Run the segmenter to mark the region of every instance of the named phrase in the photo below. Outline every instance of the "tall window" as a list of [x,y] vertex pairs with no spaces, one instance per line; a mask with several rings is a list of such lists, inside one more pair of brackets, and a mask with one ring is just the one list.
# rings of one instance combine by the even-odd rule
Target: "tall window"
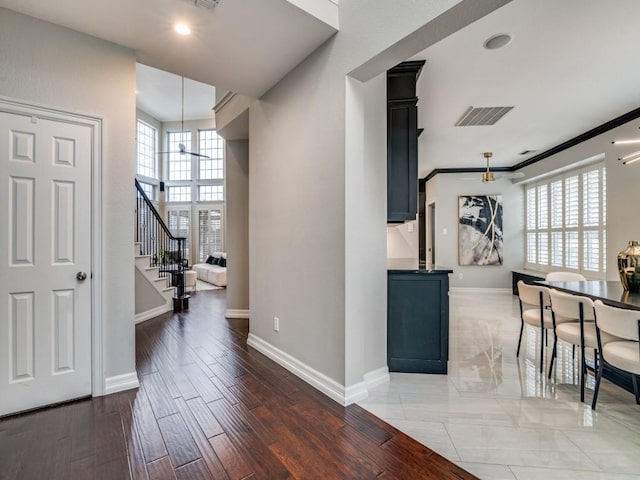
[[212,210],[200,209],[198,213],[199,255],[198,261],[202,262],[206,261],[207,257],[217,251],[222,251],[222,231],[221,212],[218,210]]
[[169,180],[191,180],[192,176],[192,155],[180,153],[180,145],[184,145],[186,151],[191,151],[191,131],[185,131],[183,132],[168,132],[168,139],[169,156],[168,160]]
[[198,201],[223,201],[223,185],[202,185],[198,187]]
[[137,174],[140,175],[151,178],[157,178],[156,163],[156,157],[157,133],[156,129],[142,121],[138,119],[137,124]]
[[199,179],[203,180],[210,179],[222,179],[224,174],[223,171],[223,139],[219,137],[215,130],[199,130],[199,153],[207,156],[211,158],[200,157],[199,162]]
[[150,200],[155,201],[156,199],[155,190],[155,186],[151,184],[144,182],[139,182],[140,185],[142,189],[147,196]]
[[167,202],[191,202],[191,186],[171,186],[167,188]]
[[547,271],[560,269],[578,271],[586,276],[603,278],[606,271],[606,171],[603,163],[569,172],[526,186],[526,266],[533,269]]

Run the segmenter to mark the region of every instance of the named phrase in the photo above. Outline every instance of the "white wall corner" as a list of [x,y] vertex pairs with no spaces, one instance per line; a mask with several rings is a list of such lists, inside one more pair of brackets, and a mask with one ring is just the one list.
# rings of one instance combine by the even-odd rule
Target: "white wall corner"
[[366,386],[367,390],[375,387],[381,385],[390,381],[390,376],[388,366],[385,366],[378,369],[368,372],[364,374],[364,382]]
[[247,310],[241,309],[227,309],[225,313],[225,317],[227,318],[248,319],[250,318],[250,312],[247,308]]
[[136,371],[128,373],[105,378],[105,382],[104,395],[107,395],[115,393],[132,389],[139,387],[139,382]]
[[378,369],[368,372],[363,375],[363,381],[348,387],[345,390],[345,401],[344,405],[349,405],[366,399],[369,393],[369,389],[373,388],[379,385],[389,382],[390,378],[388,367],[385,366]]
[[364,374],[363,381],[345,388],[344,386],[262,339],[254,334],[249,333],[247,344],[288,370],[341,405],[346,406],[368,398],[368,389],[389,381],[390,377],[386,366]]

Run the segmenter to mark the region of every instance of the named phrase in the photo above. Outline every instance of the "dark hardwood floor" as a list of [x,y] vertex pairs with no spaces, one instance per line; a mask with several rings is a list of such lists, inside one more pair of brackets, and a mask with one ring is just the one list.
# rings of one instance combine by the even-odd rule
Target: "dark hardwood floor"
[[224,319],[225,290],[199,291],[191,300],[190,311],[178,314],[169,313],[136,326],[137,367],[141,385],[139,389],[99,398],[93,398],[0,420],[0,479],[6,479],[241,479],[370,479],[474,479],[471,475],[356,405],[343,408],[247,345],[248,321]]

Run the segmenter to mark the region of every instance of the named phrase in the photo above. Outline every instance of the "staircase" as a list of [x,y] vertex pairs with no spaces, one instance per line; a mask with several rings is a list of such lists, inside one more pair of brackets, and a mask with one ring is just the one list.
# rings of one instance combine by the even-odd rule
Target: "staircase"
[[[141,242],[135,242],[135,263],[136,271],[143,276],[149,286],[150,286],[159,294],[155,300],[158,305],[140,312],[136,312],[135,320],[136,324],[155,317],[168,311],[172,310],[172,298],[174,294],[174,287],[170,287],[170,277],[166,276],[160,276],[160,266],[150,266],[151,262],[151,255],[143,255],[141,251]],[[136,280],[136,296],[143,295],[149,296],[149,291],[142,286],[138,277]]]
[[135,257],[136,275],[135,283],[136,293],[136,323],[144,321],[166,312],[173,308],[174,287],[170,285],[171,277],[170,271],[182,273],[186,265],[183,260],[185,256],[185,238],[173,236],[137,180],[135,182],[137,192]]

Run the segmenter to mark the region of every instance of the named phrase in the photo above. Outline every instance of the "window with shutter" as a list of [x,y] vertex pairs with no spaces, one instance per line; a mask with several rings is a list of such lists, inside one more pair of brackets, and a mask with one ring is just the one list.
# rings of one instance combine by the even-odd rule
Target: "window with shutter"
[[525,207],[526,229],[526,268],[545,271],[560,269],[578,271],[592,278],[604,278],[606,263],[606,173],[604,162],[577,170],[571,171],[525,186],[526,203]]
[[222,227],[221,210],[200,209],[198,212],[198,229],[199,251],[199,262],[204,262],[208,257],[214,253],[222,250]]
[[175,208],[167,210],[168,227],[172,234],[177,237],[182,237],[187,239],[185,243],[185,258],[190,258],[189,255],[190,209],[184,209]]

